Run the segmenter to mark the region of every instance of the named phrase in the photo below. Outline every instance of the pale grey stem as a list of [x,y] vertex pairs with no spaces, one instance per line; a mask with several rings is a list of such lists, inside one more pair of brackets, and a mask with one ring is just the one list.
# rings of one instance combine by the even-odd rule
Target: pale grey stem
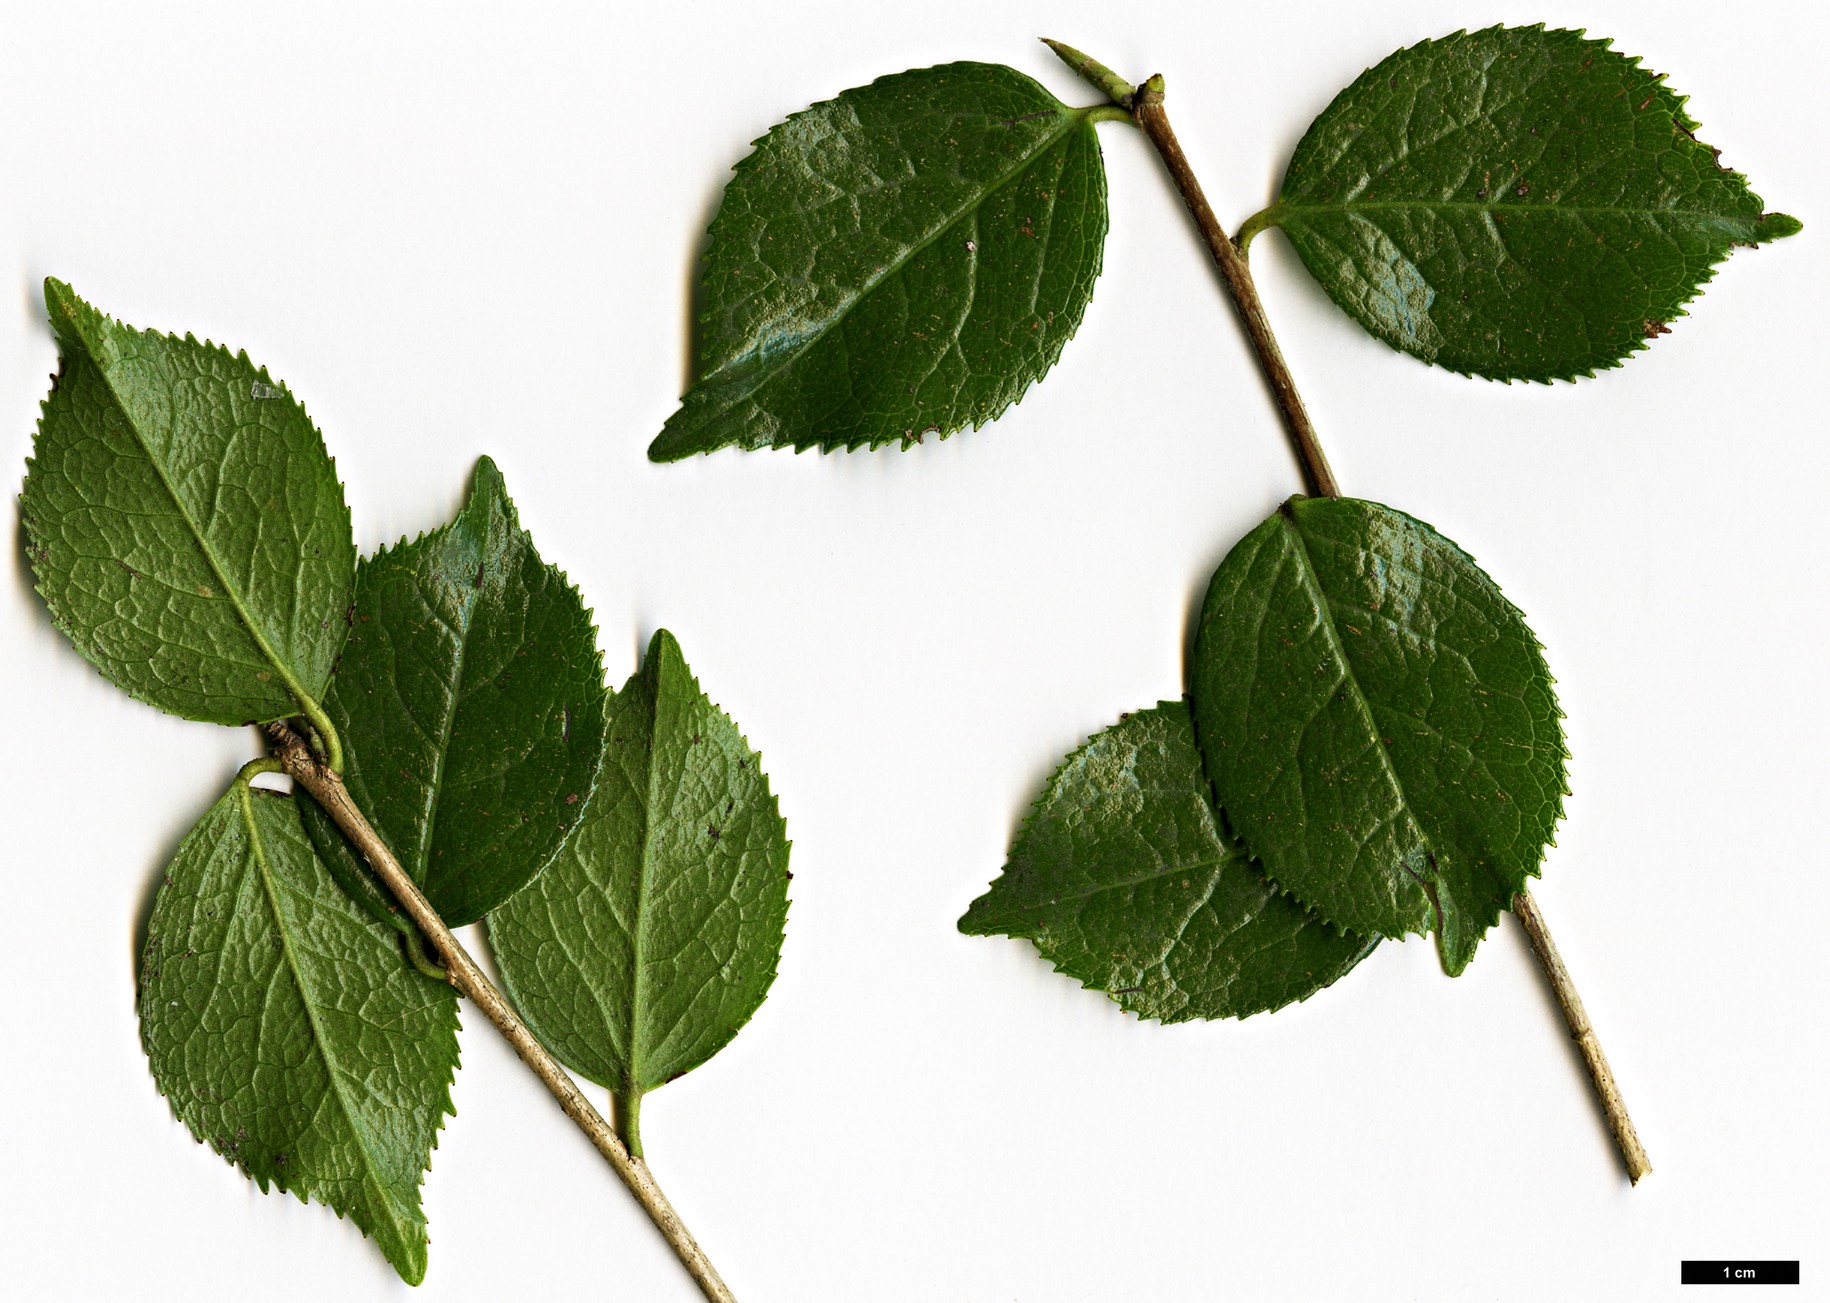
[[715,1303],[736,1303],[733,1296],[661,1190],[644,1162],[630,1153],[607,1122],[580,1091],[564,1068],[547,1052],[451,932],[350,797],[340,777],[320,763],[305,740],[284,724],[271,725],[276,757],[285,771],[317,801],[361,854],[424,935],[445,966],[449,982],[476,1005],[504,1037],[610,1165],[653,1222],[707,1298]]
[[1581,1000],[1533,898],[1523,890],[1513,898],[1512,909],[1520,921],[1583,1058],[1631,1181],[1635,1184],[1653,1169],[1634,1127],[1624,1101]]

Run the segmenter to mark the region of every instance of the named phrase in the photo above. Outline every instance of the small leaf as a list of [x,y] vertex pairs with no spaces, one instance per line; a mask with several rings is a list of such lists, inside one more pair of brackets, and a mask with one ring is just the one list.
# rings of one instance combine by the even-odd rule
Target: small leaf
[[1520,614],[1466,553],[1427,525],[1386,507],[1358,500],[1296,498],[1247,535],[1223,560],[1208,589],[1197,632],[1191,677],[1196,736],[1220,804],[1243,842],[1277,884],[1339,927],[1367,935],[1399,936],[1435,925],[1444,968],[1462,972],[1482,936],[1538,867],[1562,812],[1566,756],[1558,709],[1541,650]]
[[343,637],[356,554],[342,489],[320,436],[289,392],[246,358],[210,344],[130,329],[98,313],[60,281],[46,280],[46,297],[63,364],[43,411],[20,504],[37,585],[57,624],[104,675],[131,694],[175,715],[225,724],[270,720],[315,710]]
[[456,996],[449,987],[421,976],[403,964],[396,943],[337,890],[315,857],[289,798],[237,783],[198,823],[179,848],[155,901],[140,976],[141,1033],[156,1083],[191,1131],[255,1180],[328,1205],[374,1239],[404,1280],[417,1285],[426,1273],[427,1241],[419,1188],[444,1117],[452,1111],[449,1090],[458,1062]]
[[[470,500],[451,524],[363,561],[357,576],[352,632],[323,705],[344,741],[349,792],[445,921],[453,928],[477,920],[540,873],[580,817],[600,763],[605,715],[603,673],[590,614],[561,572],[542,561],[517,518],[496,466],[486,457],[477,466]],[[339,879],[367,877],[341,835],[316,804],[305,802],[305,825],[326,858],[339,858]]]
[[1179,700],[1131,715],[1074,751],[1052,778],[1014,844],[1004,872],[959,922],[962,933],[1028,938],[1056,968],[1142,1017],[1171,1021],[1251,1016],[1303,1000],[1346,974],[1378,944],[1334,928],[1275,889],[1220,826],[1196,748],[1188,708]]
[[641,668],[614,699],[600,782],[578,830],[544,874],[488,918],[489,938],[506,990],[536,1035],[571,1068],[622,1095],[625,1103],[705,1062],[731,1039],[759,1007],[775,975],[786,920],[789,847],[785,827],[758,760],[732,721],[704,696],[670,634],[658,631]]
[[835,449],[915,442],[992,421],[1050,368],[1080,321],[1099,270],[1107,221],[1103,164],[1090,110],[1068,109],[1033,80],[1005,66],[959,63],[889,76],[794,115],[759,141],[727,187],[703,265],[698,378],[648,453],[667,462],[725,446]]
[[1618,364],[1668,327],[1732,249],[1795,233],[1797,220],[1765,211],[1742,175],[1721,167],[1664,78],[1579,32],[1497,27],[1424,42],[1395,54],[1357,79],[1314,122],[1294,151],[1277,204],[1249,225],[1281,225],[1306,266],[1337,304],[1393,347],[1458,372],[1499,379],[1570,379]]

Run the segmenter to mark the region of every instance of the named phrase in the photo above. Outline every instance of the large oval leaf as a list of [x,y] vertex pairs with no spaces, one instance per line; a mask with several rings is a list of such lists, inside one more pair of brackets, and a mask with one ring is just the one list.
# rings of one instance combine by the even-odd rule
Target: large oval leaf
[[1285,896],[1268,881],[1221,826],[1209,794],[1186,704],[1178,700],[1136,713],[1087,741],[1056,771],[1013,845],[1004,872],[958,923],[964,933],[1028,938],[1056,968],[1144,1018],[1172,1022],[1200,1018],[1244,1017],[1302,1000],[1339,979],[1378,943],[1343,932]]
[[507,992],[541,1041],[574,1070],[616,1091],[627,1109],[646,1092],[701,1064],[725,1045],[758,1009],[775,975],[786,920],[789,842],[760,762],[732,721],[704,696],[670,634],[658,631],[639,670],[614,699],[602,773],[581,825],[546,873],[489,917],[489,937]]
[[1356,79],[1313,123],[1293,153],[1278,202],[1246,228],[1278,224],[1328,294],[1367,329],[1396,348],[1459,372],[1500,379],[1571,379],[1618,363],[1668,327],[1733,247],[1756,244],[1798,231],[1796,219],[1766,212],[1744,177],[1721,166],[1662,77],[1579,32],[1497,27],[1425,42],[1397,53]]
[[20,505],[36,581],[56,623],[103,674],[132,695],[177,715],[226,725],[314,712],[342,641],[355,561],[348,507],[322,439],[288,391],[245,357],[206,343],[135,330],[102,315],[60,282],[47,279],[45,293],[63,366],[44,408]]
[[673,460],[727,446],[836,449],[913,442],[991,421],[1047,371],[1079,324],[1099,269],[1107,218],[1103,164],[1090,110],[1068,109],[1033,80],[1005,66],[960,63],[890,76],[794,115],[761,139],[727,186],[703,267],[698,378],[649,451],[655,461]]
[[[605,713],[602,668],[590,613],[564,575],[541,559],[519,522],[496,465],[484,457],[476,469],[470,500],[451,524],[364,560],[357,577],[352,631],[324,705],[344,741],[349,792],[448,925],[456,927],[480,918],[542,871],[580,816],[600,763]],[[338,857],[341,879],[363,874],[341,834],[316,804],[305,802],[306,826],[326,857]]]
[[1219,565],[1206,596],[1196,637],[1191,679],[1196,735],[1220,804],[1245,844],[1279,886],[1340,927],[1365,934],[1397,936],[1434,926],[1445,970],[1462,972],[1482,936],[1538,867],[1562,812],[1566,754],[1552,681],[1538,644],[1519,613],[1466,553],[1428,526],[1382,505],[1350,499],[1293,499],[1245,537]]
[[428,1247],[419,1186],[444,1117],[452,1111],[449,1090],[458,1062],[456,996],[449,986],[407,968],[391,935],[362,914],[331,882],[303,833],[291,799],[237,783],[185,837],[156,897],[140,976],[141,1033],[156,1083],[191,1131],[266,1189],[272,1184],[347,1215],[378,1244],[404,1280],[417,1285],[425,1273]]

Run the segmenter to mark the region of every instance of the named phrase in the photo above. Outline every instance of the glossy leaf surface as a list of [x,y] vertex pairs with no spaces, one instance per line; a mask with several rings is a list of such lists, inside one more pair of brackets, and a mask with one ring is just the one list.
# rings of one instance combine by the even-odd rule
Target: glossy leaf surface
[[1459,372],[1499,379],[1566,380],[1617,364],[1668,327],[1732,249],[1794,233],[1800,224],[1783,214],[1767,214],[1742,175],[1720,167],[1678,95],[1636,61],[1576,32],[1499,27],[1427,41],[1395,54],[1354,81],[1314,122],[1293,153],[1277,204],[1261,217],[1282,227],[1307,267],[1337,303],[1376,336],[1407,353]]
[[289,798],[237,784],[198,823],[179,848],[155,900],[141,972],[141,1033],[158,1087],[193,1133],[258,1182],[328,1205],[374,1239],[404,1280],[417,1284],[426,1273],[427,1239],[419,1186],[450,1103],[449,1090],[458,1061],[456,997],[450,987],[419,975],[403,963],[397,941],[341,894],[317,861]]
[[1208,775],[1235,831],[1277,884],[1336,925],[1367,935],[1397,936],[1434,927],[1446,971],[1462,972],[1481,938],[1537,868],[1562,812],[1566,754],[1552,682],[1540,648],[1520,614],[1466,553],[1427,525],[1383,506],[1357,499],[1295,499],[1287,503],[1231,550],[1214,575],[1201,612],[1191,674],[1194,721]]
[[1065,107],[1033,80],[1005,66],[959,63],[889,76],[794,115],[759,141],[728,184],[704,260],[697,379],[649,452],[656,461],[673,460],[727,446],[837,449],[911,442],[990,422],[1048,370],[1081,320],[1100,266],[1107,216],[1103,162],[1088,111]]
[[[601,753],[605,713],[602,671],[591,615],[561,572],[541,560],[507,496],[500,473],[487,457],[477,466],[470,500],[451,524],[364,560],[358,572],[352,630],[324,706],[344,741],[349,792],[447,923],[455,927],[480,918],[540,873],[576,822],[589,796]],[[340,878],[366,874],[326,814],[306,801],[305,824],[324,855],[341,859]]]
[[598,788],[577,831],[545,874],[489,917],[489,939],[509,995],[542,1042],[573,1069],[628,1098],[652,1089],[704,1062],[731,1039],[759,1007],[775,975],[786,922],[789,842],[759,759],[735,726],[700,690],[671,634],[656,632],[641,668],[615,697]]
[[44,290],[63,365],[43,410],[20,508],[37,583],[57,625],[107,678],[142,700],[187,718],[231,724],[293,716],[321,697],[343,636],[356,555],[342,489],[319,434],[286,389],[245,357],[210,344],[132,329],[102,315],[60,282],[48,279]]
[[1005,871],[959,922],[962,933],[1029,938],[1056,968],[1142,1017],[1172,1022],[1198,1018],[1243,1017],[1304,999],[1343,976],[1378,943],[1336,929],[1277,891],[1222,828],[1209,795],[1186,704],[1177,701],[1131,715],[1074,751],[1052,778],[1013,845]]

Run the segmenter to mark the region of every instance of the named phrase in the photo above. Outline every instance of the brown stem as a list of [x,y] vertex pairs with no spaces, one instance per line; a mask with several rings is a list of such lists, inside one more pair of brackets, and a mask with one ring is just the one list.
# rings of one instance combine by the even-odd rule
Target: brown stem
[[705,1295],[712,1303],[735,1303],[735,1299],[658,1186],[645,1163],[631,1154],[557,1061],[545,1050],[448,928],[353,801],[340,777],[320,763],[307,743],[286,724],[270,725],[276,756],[285,771],[316,800],[345,834],[422,932],[446,967],[448,980],[485,1014],[598,1150],[641,1205]]
[[1309,490],[1315,496],[1338,497],[1341,493],[1268,321],[1246,261],[1226,235],[1208,203],[1165,114],[1162,77],[1155,76],[1136,90],[1131,106],[1134,119],[1157,150],[1197,226],[1239,314],[1300,461]]
[[1583,1058],[1630,1179],[1635,1184],[1652,1169],[1595,1032],[1537,906],[1529,892],[1521,891],[1513,899],[1512,907],[1525,932]]

